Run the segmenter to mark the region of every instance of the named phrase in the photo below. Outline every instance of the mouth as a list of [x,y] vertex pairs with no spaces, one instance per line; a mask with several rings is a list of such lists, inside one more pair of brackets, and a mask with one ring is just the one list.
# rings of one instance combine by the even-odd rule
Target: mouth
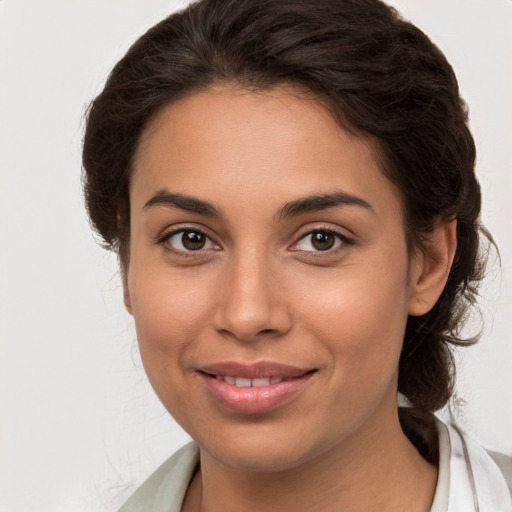
[[210,375],[210,377],[223,381],[231,385],[239,387],[262,387],[277,384],[287,379],[283,377],[266,377],[256,378],[252,379],[243,377],[237,377],[225,375],[226,376],[218,375]]
[[266,362],[249,365],[230,362],[203,367],[197,370],[212,398],[223,407],[235,412],[249,414],[268,412],[276,408],[298,396],[309,380],[318,370],[314,368],[308,369]]

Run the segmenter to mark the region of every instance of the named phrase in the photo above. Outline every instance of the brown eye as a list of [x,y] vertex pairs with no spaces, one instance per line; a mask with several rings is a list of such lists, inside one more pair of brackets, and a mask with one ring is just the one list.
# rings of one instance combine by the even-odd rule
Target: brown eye
[[325,252],[337,248],[345,243],[350,243],[350,241],[344,236],[335,232],[332,232],[328,230],[316,230],[308,233],[301,238],[292,249],[307,252]]
[[193,251],[203,249],[206,243],[206,237],[201,233],[196,232],[192,231],[184,231],[182,235],[181,241],[184,247],[188,250]]
[[314,248],[319,251],[323,251],[331,249],[334,245],[336,241],[336,237],[332,233],[326,232],[318,231],[312,233],[311,238],[311,243]]
[[205,234],[198,230],[182,229],[183,230],[176,231],[165,238],[165,243],[171,246],[172,249],[178,252],[191,252],[205,250],[218,249],[218,246]]

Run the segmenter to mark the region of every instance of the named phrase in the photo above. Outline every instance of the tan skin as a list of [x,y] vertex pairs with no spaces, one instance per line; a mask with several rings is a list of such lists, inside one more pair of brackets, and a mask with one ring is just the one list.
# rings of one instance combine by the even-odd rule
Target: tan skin
[[[346,133],[320,104],[283,88],[261,94],[227,87],[197,93],[164,108],[144,132],[136,157],[130,189],[131,211],[130,263],[125,273],[125,305],[134,316],[143,364],[152,385],[164,406],[200,446],[201,468],[192,481],[183,506],[183,511],[394,511],[428,512],[435,492],[437,469],[426,462],[405,437],[398,422],[396,399],[398,364],[407,315],[422,315],[432,307],[444,287],[455,249],[455,222],[440,222],[425,250],[409,254],[406,244],[402,204],[397,189],[381,172],[370,141]],[[311,377],[290,399],[266,412],[255,414],[230,411],[210,395],[198,368],[224,361],[254,362],[269,361],[312,370]],[[312,196],[324,198],[316,209],[289,207]],[[193,202],[176,204],[171,193],[189,197]],[[193,244],[183,237],[184,230],[193,237]]]

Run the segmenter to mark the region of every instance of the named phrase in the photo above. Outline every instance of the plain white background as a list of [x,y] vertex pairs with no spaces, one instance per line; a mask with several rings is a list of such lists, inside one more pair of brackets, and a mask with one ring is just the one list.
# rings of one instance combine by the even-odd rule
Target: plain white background
[[[109,69],[139,34],[186,1],[154,0],[0,0],[0,419],[0,512],[79,512],[115,510],[136,485],[188,438],[157,402],[147,382],[138,355],[132,320],[123,310],[116,258],[99,248],[92,237],[83,208],[80,184],[80,145],[84,107],[100,89]],[[458,422],[485,445],[512,453],[512,292],[512,188],[511,165],[512,73],[510,64],[512,16],[512,0],[393,0],[393,4],[425,31],[442,48],[458,73],[461,89],[470,106],[472,128],[478,144],[478,172],[484,191],[484,223],[491,229],[501,249],[502,265],[486,283],[483,313],[487,322],[482,343],[457,355],[460,373],[458,392],[466,403],[459,409]]]

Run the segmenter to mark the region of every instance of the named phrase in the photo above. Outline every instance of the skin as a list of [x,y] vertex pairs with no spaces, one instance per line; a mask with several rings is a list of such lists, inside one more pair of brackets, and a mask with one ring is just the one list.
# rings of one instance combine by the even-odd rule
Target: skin
[[[264,510],[429,511],[437,479],[437,469],[425,462],[403,434],[398,421],[396,400],[398,364],[407,315],[422,315],[432,307],[444,287],[455,248],[455,223],[439,223],[424,251],[408,254],[399,192],[380,171],[371,141],[346,133],[319,103],[284,89],[259,94],[225,87],[198,93],[165,107],[145,130],[136,156],[130,190],[131,212],[130,263],[125,272],[124,295],[127,309],[134,316],[142,359],[150,382],[165,407],[200,446],[201,466],[190,487],[182,510],[213,511]],[[269,361],[316,370],[303,388],[284,404],[264,414],[244,414],[227,410],[211,396],[196,368],[221,361],[257,362]],[[330,195],[341,191],[367,204],[339,204],[328,208],[279,216],[285,204],[314,195]],[[219,213],[190,211],[167,202],[153,199],[164,191],[209,202]],[[177,231],[184,228],[207,235],[205,248],[187,252]],[[336,231],[333,249],[319,251],[311,244],[311,231]]]

